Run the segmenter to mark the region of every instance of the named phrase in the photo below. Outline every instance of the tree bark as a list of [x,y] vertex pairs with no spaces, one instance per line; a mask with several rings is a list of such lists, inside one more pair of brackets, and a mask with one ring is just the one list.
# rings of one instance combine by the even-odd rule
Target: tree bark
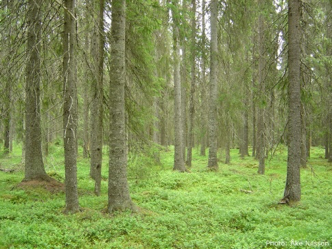
[[152,137],[154,150],[153,152],[153,156],[156,163],[159,164],[161,163],[160,158],[160,151],[158,147],[156,146],[159,144],[159,140],[158,136],[159,134],[158,128],[159,124],[159,112],[158,97],[156,96],[154,96],[153,101],[153,109],[154,115]]
[[265,47],[264,45],[265,41],[264,37],[265,28],[264,19],[262,15],[260,15],[258,20],[259,32],[258,42],[259,46],[259,50],[258,73],[258,83],[260,88],[259,97],[260,103],[257,122],[258,138],[257,148],[259,163],[258,174],[265,174],[265,139],[265,102],[266,104],[265,97],[265,71],[264,67],[265,67],[264,51]]
[[205,13],[206,9],[205,4],[205,0],[203,0],[202,3],[202,40],[203,45],[202,54],[202,76],[201,97],[201,133],[200,138],[201,146],[200,153],[201,157],[206,155],[207,133],[208,122],[208,118],[206,110],[208,109],[207,106],[206,85],[206,59],[205,46],[206,41],[205,26],[206,28],[205,21]]
[[[249,96],[250,96],[248,84],[249,82],[249,75],[248,69],[245,73],[245,78],[243,86],[244,90],[244,98],[243,102],[244,106],[243,115],[243,126],[241,136],[242,134],[241,141],[240,150],[241,158],[243,158],[247,156],[249,156],[249,113],[248,109],[249,105]],[[246,56],[246,61],[248,61],[248,52]]]
[[[175,135],[174,142],[174,165],[173,169],[178,171],[183,172],[187,169],[185,169],[183,153],[183,143],[184,145],[183,136],[183,124],[181,96],[182,86],[181,88],[180,67],[180,57],[179,34],[179,25],[177,14],[179,14],[174,12],[175,6],[172,10],[173,18],[173,45],[174,67],[174,137]],[[173,0],[173,5],[178,7],[178,0]]]
[[27,45],[26,84],[25,91],[26,89],[26,109],[25,132],[25,177],[23,181],[27,181],[36,179],[41,180],[49,180],[50,178],[45,172],[42,154],[41,116],[40,111],[40,50],[41,24],[41,7],[44,1],[40,0],[28,0],[28,30]]
[[96,21],[95,30],[95,34],[94,36],[96,40],[93,44],[94,48],[93,51],[96,51],[94,55],[93,66],[94,71],[93,76],[92,87],[93,91],[91,111],[91,134],[90,132],[91,148],[90,173],[91,177],[95,180],[95,194],[99,196],[101,189],[101,179],[102,159],[103,137],[103,82],[104,48],[104,12],[105,0],[99,0],[99,4],[95,7],[97,13],[99,13],[98,17]]
[[230,129],[225,136],[225,164],[230,164],[231,160],[230,150],[231,146],[231,140],[232,132],[230,124],[230,118],[228,113],[225,113],[225,127],[229,127],[227,128]]
[[7,154],[10,152],[10,135],[11,113],[11,85],[12,83],[9,78],[7,78],[5,84],[5,100],[4,107],[5,105],[4,112],[4,123],[4,153]]
[[126,77],[125,58],[125,25],[126,19],[125,14],[126,4],[126,0],[112,0],[112,7],[111,48],[110,77],[110,132],[109,147],[110,151],[109,158],[109,169],[108,192],[108,203],[107,212],[110,213],[117,211],[122,211],[126,209],[135,210],[134,204],[132,202],[129,192],[129,188],[127,178],[126,132],[125,121],[125,81]]
[[195,112],[194,99],[196,84],[196,41],[195,43],[196,35],[196,0],[192,0],[192,17],[191,24],[192,28],[191,41],[192,42],[191,47],[191,79],[190,96],[189,117],[188,138],[187,159],[187,164],[190,168],[192,165],[192,150],[194,142],[194,135],[193,131],[194,125],[194,116]]
[[306,130],[306,118],[305,109],[304,105],[301,105],[301,166],[302,168],[306,168],[307,166],[307,147],[306,149],[307,144],[306,139],[307,139]]
[[63,63],[63,73],[64,81],[63,88],[64,98],[63,117],[64,143],[65,165],[65,182],[66,204],[65,213],[74,213],[79,211],[78,193],[77,186],[77,127],[78,123],[77,100],[77,79],[76,56],[76,27],[75,0],[64,0],[64,25],[63,48],[64,52]]
[[288,93],[289,111],[288,122],[289,135],[287,173],[286,184],[284,194],[284,199],[288,199],[290,201],[300,201],[301,197],[300,171],[301,149],[301,95],[300,72],[300,24],[301,2],[300,0],[289,0],[288,13],[288,68],[289,66],[288,75],[289,82]]
[[209,149],[208,168],[212,170],[218,170],[217,153],[218,146],[217,141],[217,117],[218,85],[217,76],[218,64],[218,60],[217,56],[218,52],[218,41],[217,36],[218,28],[217,30],[218,24],[218,0],[211,0],[211,6],[210,4],[211,12],[211,36],[210,73],[210,88],[209,111]]

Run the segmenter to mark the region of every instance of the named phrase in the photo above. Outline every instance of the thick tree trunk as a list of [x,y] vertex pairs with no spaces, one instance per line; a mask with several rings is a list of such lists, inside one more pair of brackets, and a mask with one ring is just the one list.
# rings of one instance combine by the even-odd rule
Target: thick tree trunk
[[[174,18],[173,22],[173,43],[174,65],[174,137],[175,135],[174,142],[174,165],[173,169],[182,172],[186,170],[184,163],[183,150],[184,146],[183,135],[183,128],[182,105],[181,91],[182,92],[180,73],[180,58],[179,35],[179,31],[178,18],[175,17],[179,14],[174,12],[174,7],[173,10],[173,14]],[[173,5],[177,6],[179,0],[173,0]]]
[[64,97],[63,117],[64,143],[65,165],[65,181],[66,203],[65,213],[74,213],[79,211],[78,193],[77,186],[77,129],[78,121],[77,104],[78,106],[77,97],[77,79],[76,56],[76,45],[75,0],[64,0],[64,33],[63,46],[64,50],[63,65],[63,71],[64,83],[63,87]]
[[96,13],[99,13],[98,18],[96,21],[95,30],[95,34],[94,36],[96,40],[93,44],[94,48],[91,50],[95,51],[93,58],[93,70],[94,68],[93,77],[93,83],[92,87],[93,91],[91,111],[91,150],[90,173],[91,177],[95,180],[95,194],[99,196],[101,189],[101,179],[102,159],[103,137],[103,82],[104,48],[104,10],[105,0],[99,0],[99,4],[96,4]]
[[40,102],[40,49],[41,23],[41,8],[43,1],[41,0],[28,0],[28,22],[27,53],[26,78],[26,109],[25,132],[25,176],[24,181],[36,179],[41,180],[49,180],[50,178],[45,172],[42,154],[42,142],[41,125]]
[[110,77],[110,120],[109,159],[108,201],[107,213],[111,213],[117,211],[122,211],[126,209],[134,210],[135,208],[131,199],[129,191],[129,187],[127,179],[127,153],[125,118],[125,81],[126,77],[125,58],[125,23],[126,19],[125,14],[126,4],[126,0],[112,0],[112,7],[111,48]]
[[210,73],[210,88],[209,111],[209,149],[208,168],[212,170],[218,170],[217,153],[218,148],[217,139],[217,112],[218,90],[218,83],[217,79],[218,61],[217,55],[218,55],[218,23],[218,0],[211,0],[211,6],[210,4],[211,12],[211,36]]
[[301,95],[300,72],[300,24],[301,2],[300,0],[289,0],[288,25],[288,63],[289,71],[288,69],[289,86],[288,91],[289,111],[288,122],[289,133],[288,154],[287,173],[286,184],[284,194],[284,199],[291,201],[300,201],[301,197],[300,171],[301,157]]

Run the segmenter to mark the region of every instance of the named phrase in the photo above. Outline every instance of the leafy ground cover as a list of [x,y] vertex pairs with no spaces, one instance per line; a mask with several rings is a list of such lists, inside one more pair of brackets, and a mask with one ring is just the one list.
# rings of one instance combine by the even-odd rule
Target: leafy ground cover
[[[128,212],[109,215],[104,212],[107,202],[107,153],[105,153],[101,197],[96,197],[93,193],[93,183],[89,177],[89,159],[78,158],[78,177],[81,212],[74,215],[66,215],[62,213],[65,203],[64,191],[50,191],[41,186],[19,186],[20,182],[23,178],[23,167],[21,163],[21,150],[17,145],[9,156],[0,155],[0,168],[15,169],[12,173],[0,171],[0,248],[332,248],[332,165],[322,158],[324,151],[320,148],[313,148],[307,168],[301,170],[302,190],[302,201],[293,205],[279,205],[278,202],[282,197],[286,176],[286,152],[282,147],[267,164],[265,175],[257,175],[258,162],[250,157],[240,158],[237,150],[232,150],[232,162],[229,166],[220,162],[220,171],[210,172],[206,170],[207,158],[199,155],[195,149],[193,156],[193,166],[190,173],[172,172],[173,150],[161,152],[161,164],[157,165],[146,155],[137,153],[129,156],[129,180],[132,199],[139,208],[139,212],[134,214]],[[62,149],[60,145],[53,145],[50,149],[50,155],[45,159],[46,169],[51,176],[62,182],[64,178],[64,170]]]

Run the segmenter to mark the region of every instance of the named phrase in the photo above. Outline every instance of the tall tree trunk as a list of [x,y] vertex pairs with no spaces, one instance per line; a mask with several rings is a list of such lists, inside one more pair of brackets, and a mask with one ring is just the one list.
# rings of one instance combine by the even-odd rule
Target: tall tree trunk
[[201,145],[200,155],[203,156],[207,155],[206,154],[207,134],[208,119],[207,112],[207,105],[206,82],[206,60],[205,47],[206,43],[205,24],[205,13],[206,9],[205,4],[205,0],[203,0],[202,3],[202,41],[203,45],[202,56],[202,76],[201,97],[201,135],[200,139]]
[[[174,137],[175,135],[174,142],[174,165],[173,170],[177,170],[184,173],[185,169],[183,153],[184,144],[183,137],[183,128],[182,105],[181,90],[182,92],[180,73],[180,57],[179,34],[179,30],[178,19],[177,17],[178,13],[175,13],[175,6],[172,10],[173,18],[173,39],[174,73]],[[173,0],[173,5],[178,7],[178,0]]]
[[66,203],[65,213],[74,213],[79,211],[78,193],[77,186],[77,134],[78,116],[77,107],[78,103],[77,98],[77,79],[76,56],[76,27],[75,0],[64,0],[64,31],[63,48],[64,52],[63,63],[63,71],[64,83],[63,88],[64,96],[63,119],[64,141],[65,167],[65,181]]
[[[90,144],[89,135],[89,104],[90,100],[89,95],[89,82],[90,78],[88,76],[88,72],[89,68],[85,68],[86,72],[85,73],[85,82],[82,82],[83,86],[83,158],[88,158],[90,155],[90,147],[89,142]],[[85,48],[87,51],[88,47],[87,44]],[[87,36],[86,39],[88,39]],[[85,42],[88,43],[88,41]]]
[[104,12],[105,0],[99,0],[99,4],[96,4],[96,13],[98,13],[98,20],[96,20],[95,30],[95,34],[94,36],[96,40],[93,44],[95,53],[93,63],[93,70],[94,68],[93,77],[93,86],[92,84],[93,91],[91,111],[91,150],[90,173],[91,177],[95,180],[95,194],[100,196],[101,180],[102,157],[103,139],[103,87],[104,43]]
[[195,111],[194,100],[196,80],[196,41],[195,43],[196,35],[196,0],[192,0],[192,17],[191,24],[192,28],[191,41],[192,42],[191,47],[191,81],[190,96],[189,117],[188,139],[187,158],[187,164],[190,168],[192,165],[192,150],[194,142],[194,135],[193,131],[194,123],[194,117]]
[[[257,128],[256,130],[257,122],[257,118],[256,114],[257,112],[256,103],[255,98],[256,100],[256,92],[253,90],[257,87],[255,81],[256,83],[256,75],[254,74],[253,73],[252,80],[251,100],[252,104],[252,157],[258,158],[257,157]],[[256,52],[256,46],[253,46],[252,57],[253,55],[253,60],[254,62],[257,61]],[[252,39],[253,44],[256,44],[256,35],[253,35]],[[256,72],[256,63],[254,63],[252,64],[253,70],[252,68],[253,72]]]
[[[99,54],[93,53],[96,52],[96,41],[99,34],[94,30],[93,34],[91,31],[91,22],[97,26],[96,22],[97,22],[96,18],[90,18],[98,15],[95,12],[95,1],[87,0],[85,2],[84,20],[85,18],[85,29],[89,32],[85,32],[84,39],[84,54],[85,58],[84,71],[84,78],[81,84],[83,91],[83,142],[83,157],[86,158],[90,157],[90,139],[92,135],[89,131],[93,132],[91,125],[93,112],[93,107],[89,105],[93,105],[94,99],[90,99],[90,84],[92,87],[92,98],[94,98],[94,91],[96,83],[96,76],[97,78],[96,69],[96,58]],[[91,116],[89,111],[91,107]],[[91,167],[90,169],[90,177],[91,175]],[[93,62],[90,62],[92,58]],[[89,120],[90,122],[90,128],[89,125]]]
[[257,148],[259,163],[258,174],[264,174],[265,172],[265,116],[265,97],[266,99],[265,92],[265,68],[264,70],[265,64],[264,53],[265,47],[264,45],[265,41],[264,37],[265,29],[264,19],[261,14],[258,21],[259,29],[258,45],[259,44],[258,79],[258,83],[260,88],[259,99],[261,103],[259,107],[257,124],[258,136],[258,141]]
[[[89,104],[90,100],[89,95],[89,85],[91,80],[94,76],[91,77],[90,70],[89,59],[85,58],[86,63],[85,64],[84,80],[82,81],[83,95],[83,149],[83,158],[88,158],[90,155],[90,151],[89,141],[90,143],[89,134]],[[85,35],[85,42],[84,47],[86,55],[88,50],[89,52],[90,44],[90,39],[88,31]],[[87,7],[86,11],[85,18],[89,23],[91,20],[89,17],[91,9],[88,8],[92,6],[90,6],[87,2]]]
[[[1,119],[2,123],[0,125],[0,130],[3,131],[4,146],[3,150],[6,155],[10,152],[10,137],[11,115],[11,110],[13,107],[11,103],[11,96],[13,80],[12,79],[12,71],[10,66],[6,67],[3,63],[8,63],[8,60],[10,60],[10,51],[6,51],[5,49],[0,49],[0,56],[2,59],[0,67],[1,70],[0,75],[2,80],[1,85],[4,88],[3,105],[1,109]],[[12,29],[11,24],[5,31],[1,33],[1,45],[11,47],[13,46],[12,41]],[[0,6],[6,15],[14,10],[12,1],[1,1]]]
[[[242,158],[246,157],[244,156],[249,156],[249,113],[248,109],[249,103],[249,95],[250,97],[249,89],[248,85],[250,80],[248,76],[249,76],[248,68],[246,72],[245,72],[244,91],[244,98],[243,102],[244,106],[243,117],[243,125],[241,141],[240,152]],[[248,58],[249,56],[247,52],[246,57],[246,61],[248,61]]]
[[28,30],[27,45],[26,84],[26,105],[25,138],[25,176],[24,181],[36,179],[41,180],[49,180],[50,178],[45,172],[42,154],[41,116],[40,111],[40,52],[41,24],[41,10],[43,2],[42,0],[28,0]]
[[130,196],[127,178],[126,131],[125,122],[125,82],[126,76],[125,53],[125,30],[126,18],[125,14],[126,4],[126,0],[112,0],[112,7],[111,48],[110,77],[110,121],[109,162],[108,198],[108,203],[107,212],[111,213],[118,210],[122,211],[126,209],[134,210],[135,208]]
[[[332,84],[331,69],[331,65],[328,63],[325,64],[326,74],[326,81],[327,89],[329,89],[328,95],[329,101],[328,99],[328,104],[327,117],[328,121],[326,126],[327,132],[327,142],[328,146],[326,148],[327,152],[328,162],[332,162],[332,119],[331,94]],[[331,17],[326,20],[326,34],[328,39],[331,40],[332,38],[332,33],[331,29],[332,23]],[[327,5],[327,13],[331,13],[332,7],[332,3],[330,0]],[[331,46],[329,46],[326,51],[328,56],[331,57],[332,55],[332,50]]]
[[300,72],[300,24],[301,2],[300,0],[289,0],[288,13],[288,65],[289,69],[288,72],[289,86],[288,91],[289,111],[288,122],[289,135],[287,173],[286,184],[284,194],[284,199],[291,201],[300,201],[301,197],[300,171],[301,157],[301,95]]
[[218,57],[217,59],[218,51],[218,33],[217,35],[218,29],[218,0],[211,0],[211,6],[210,4],[211,14],[211,36],[210,73],[210,88],[209,111],[209,149],[208,168],[212,170],[218,169],[217,154],[218,145],[217,142],[217,112],[218,90],[217,72],[218,68]]

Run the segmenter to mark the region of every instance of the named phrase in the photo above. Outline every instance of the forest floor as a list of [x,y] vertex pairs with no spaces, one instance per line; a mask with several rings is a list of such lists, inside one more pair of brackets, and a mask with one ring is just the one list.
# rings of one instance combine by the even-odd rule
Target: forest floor
[[[258,162],[251,157],[241,159],[235,149],[231,151],[231,164],[227,165],[220,161],[218,173],[206,171],[207,157],[199,155],[195,148],[193,155],[193,166],[190,173],[173,172],[173,150],[161,151],[161,164],[157,165],[150,157],[143,153],[129,154],[129,180],[131,196],[140,211],[134,214],[127,212],[110,215],[104,213],[107,203],[107,153],[105,148],[102,188],[102,194],[98,197],[93,194],[94,183],[89,177],[89,159],[78,157],[78,170],[79,200],[82,212],[72,215],[64,215],[65,196],[61,185],[52,187],[38,183],[27,186],[20,184],[24,176],[24,169],[21,163],[21,151],[19,146],[14,146],[14,151],[9,155],[0,155],[0,168],[13,171],[0,171],[0,248],[163,248],[314,248],[332,248],[332,165],[323,159],[324,150],[320,148],[312,148],[307,169],[301,169],[302,201],[292,205],[281,205],[277,203],[283,196],[286,174],[286,149],[281,147],[274,156],[266,161],[266,175],[257,174]],[[60,182],[64,182],[64,163],[62,146],[54,145],[50,147],[50,154],[45,160],[45,166],[49,175]]]

